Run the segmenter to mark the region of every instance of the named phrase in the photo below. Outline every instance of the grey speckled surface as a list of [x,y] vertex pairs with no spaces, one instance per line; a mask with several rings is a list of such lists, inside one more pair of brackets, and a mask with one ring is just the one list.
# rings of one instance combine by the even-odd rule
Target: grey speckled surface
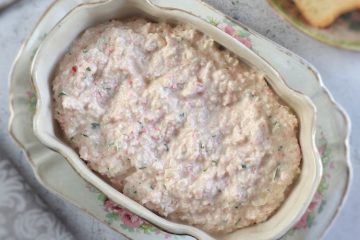
[[[348,200],[325,239],[355,239],[360,233],[360,192],[356,190],[360,188],[360,71],[360,53],[343,50],[328,46],[314,40],[302,34],[280,19],[270,8],[265,0],[205,0],[218,9],[237,19],[249,27],[291,50],[304,58],[314,65],[322,75],[324,82],[335,98],[348,112],[352,121],[351,148],[351,154],[354,176]],[[106,239],[121,239],[121,237],[108,228],[50,193],[40,186],[36,181],[22,151],[12,141],[7,132],[7,123],[9,114],[8,107],[7,77],[11,64],[22,41],[32,28],[34,24],[46,7],[50,4],[53,0],[23,0],[4,12],[0,12],[0,47],[1,51],[0,64],[0,157],[11,159],[14,164],[24,176],[32,187],[67,226],[77,239],[95,240]]]

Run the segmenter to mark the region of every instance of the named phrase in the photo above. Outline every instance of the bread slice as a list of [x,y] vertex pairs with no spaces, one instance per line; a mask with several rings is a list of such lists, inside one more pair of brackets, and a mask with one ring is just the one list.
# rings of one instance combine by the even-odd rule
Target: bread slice
[[344,13],[355,9],[360,8],[360,0],[295,0],[295,3],[304,17],[312,26],[319,27],[326,27],[335,21],[337,17]]

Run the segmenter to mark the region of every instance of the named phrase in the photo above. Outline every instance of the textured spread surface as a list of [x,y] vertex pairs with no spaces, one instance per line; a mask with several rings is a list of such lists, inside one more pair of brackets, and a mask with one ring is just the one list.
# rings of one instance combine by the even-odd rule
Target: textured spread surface
[[105,176],[121,191],[140,203],[168,218],[198,226],[210,232],[227,232],[265,220],[284,200],[286,190],[299,172],[300,150],[297,139],[297,118],[279,100],[267,84],[262,75],[241,62],[226,50],[220,48],[214,41],[195,30],[185,26],[172,26],[165,24],[151,23],[140,19],[123,22],[114,21],[89,29],[77,40],[61,62],[54,81],[55,115],[66,136],[91,168]]

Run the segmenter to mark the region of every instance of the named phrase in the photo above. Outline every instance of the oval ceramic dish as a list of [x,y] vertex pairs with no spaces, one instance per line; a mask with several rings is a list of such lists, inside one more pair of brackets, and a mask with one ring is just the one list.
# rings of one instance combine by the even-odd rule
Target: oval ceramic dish
[[246,62],[265,73],[269,83],[275,91],[296,113],[300,121],[300,143],[303,157],[301,174],[288,197],[282,206],[270,219],[263,223],[236,231],[230,234],[215,237],[219,239],[271,239],[280,237],[300,219],[313,197],[321,178],[322,166],[315,144],[315,108],[306,96],[290,89],[275,70],[266,62],[245,46],[237,41],[214,26],[191,14],[176,9],[166,10],[157,7],[146,1],[136,1],[114,0],[103,3],[85,4],[79,6],[65,16],[47,36],[39,48],[34,58],[32,69],[32,76],[38,98],[36,112],[34,118],[34,133],[43,144],[61,153],[82,177],[105,193],[110,199],[154,224],[170,232],[181,234],[188,234],[200,239],[213,239],[208,234],[194,227],[171,222],[159,216],[122,194],[106,183],[90,170],[73,149],[68,146],[56,135],[57,127],[53,120],[52,111],[51,81],[53,76],[53,72],[58,62],[78,35],[87,28],[110,19],[116,19],[134,16],[140,16],[155,20],[186,23],[200,30],[236,54]]

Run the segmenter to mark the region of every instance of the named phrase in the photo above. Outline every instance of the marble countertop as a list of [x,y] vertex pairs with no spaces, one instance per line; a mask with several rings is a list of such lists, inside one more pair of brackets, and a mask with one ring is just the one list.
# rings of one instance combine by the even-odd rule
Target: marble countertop
[[[216,8],[233,17],[258,32],[301,56],[310,62],[319,70],[325,84],[338,102],[346,109],[352,121],[352,132],[350,141],[351,149],[351,157],[354,176],[347,202],[335,222],[325,239],[352,239],[360,234],[360,192],[356,190],[360,188],[360,75],[360,52],[353,52],[328,46],[314,40],[296,30],[278,17],[264,0],[204,0]],[[12,165],[16,168],[24,180],[32,187],[32,191],[38,195],[46,204],[48,209],[53,212],[73,235],[75,239],[97,240],[104,239],[122,239],[118,234],[89,216],[45,190],[36,180],[27,161],[23,152],[11,139],[7,131],[9,113],[8,106],[8,82],[7,77],[9,70],[22,41],[30,31],[41,14],[53,0],[22,0],[5,11],[0,12],[0,46],[1,50],[0,67],[0,159],[9,159]]]

